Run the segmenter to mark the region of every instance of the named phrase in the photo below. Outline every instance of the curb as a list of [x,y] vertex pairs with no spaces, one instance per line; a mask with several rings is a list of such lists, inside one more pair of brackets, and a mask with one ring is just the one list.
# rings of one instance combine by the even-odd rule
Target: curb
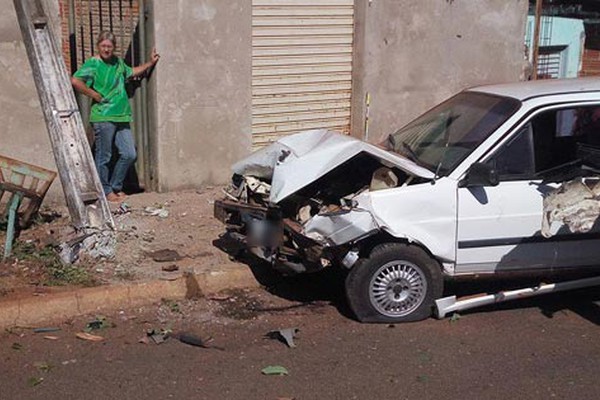
[[137,307],[157,302],[164,298],[178,300],[200,296],[207,293],[214,293],[224,289],[258,287],[259,285],[249,268],[240,266],[227,265],[224,269],[199,273],[191,273],[171,281],[159,280],[149,282],[79,289],[73,291],[49,294],[44,296],[23,298],[14,300],[0,301],[0,329],[16,326],[28,327],[45,322],[65,320],[76,316],[105,311]]

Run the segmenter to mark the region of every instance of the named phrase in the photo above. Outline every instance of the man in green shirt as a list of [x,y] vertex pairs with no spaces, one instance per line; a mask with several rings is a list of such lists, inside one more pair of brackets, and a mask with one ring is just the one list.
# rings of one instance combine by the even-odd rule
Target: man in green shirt
[[[104,31],[99,34],[97,42],[98,54],[87,60],[75,73],[71,79],[74,88],[92,99],[90,119],[95,135],[95,163],[107,200],[113,202],[121,201],[125,196],[122,190],[124,180],[129,169],[137,157],[134,140],[130,127],[132,114],[125,86],[126,80],[132,77],[141,75],[157,63],[160,57],[153,48],[149,62],[133,68],[127,65],[124,60],[115,56],[116,38],[111,32]],[[112,157],[113,141],[119,153],[119,156],[111,175],[108,165]]]

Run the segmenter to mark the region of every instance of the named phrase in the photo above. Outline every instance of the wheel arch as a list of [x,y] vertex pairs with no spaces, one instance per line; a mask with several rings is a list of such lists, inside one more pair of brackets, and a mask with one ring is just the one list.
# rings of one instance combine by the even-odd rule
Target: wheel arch
[[421,242],[405,237],[397,237],[384,230],[381,230],[375,234],[364,239],[357,243],[359,250],[359,254],[360,258],[367,258],[377,246],[387,243],[394,243],[405,244],[420,247],[430,257],[437,262],[443,273],[442,261],[437,257]]

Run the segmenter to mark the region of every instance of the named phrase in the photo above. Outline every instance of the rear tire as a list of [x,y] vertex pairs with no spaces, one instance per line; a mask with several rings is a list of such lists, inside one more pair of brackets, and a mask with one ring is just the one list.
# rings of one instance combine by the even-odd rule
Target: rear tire
[[443,290],[443,281],[440,264],[418,246],[398,243],[386,243],[376,247],[367,258],[361,260],[350,271],[346,280],[346,294],[350,307],[360,322],[374,322],[391,323],[416,321],[431,317],[434,301],[442,296]]

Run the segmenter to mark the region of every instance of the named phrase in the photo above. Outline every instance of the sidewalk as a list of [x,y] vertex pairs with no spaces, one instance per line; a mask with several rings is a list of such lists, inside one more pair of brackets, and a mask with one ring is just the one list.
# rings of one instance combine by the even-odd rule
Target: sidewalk
[[[115,258],[81,265],[100,286],[85,288],[76,287],[60,288],[47,288],[41,284],[23,286],[37,277],[29,265],[14,261],[10,270],[13,275],[24,274],[25,278],[5,280],[2,288],[4,295],[0,296],[0,328],[11,326],[29,326],[55,320],[62,320],[78,315],[138,306],[158,301],[164,298],[177,299],[195,297],[229,288],[256,287],[258,283],[248,265],[230,261],[228,255],[213,246],[213,242],[223,230],[223,226],[211,216],[213,201],[221,197],[220,188],[208,187],[200,190],[165,193],[145,193],[128,197],[123,204],[112,204],[117,231],[117,245]],[[22,232],[19,241],[40,246],[61,240],[68,228],[68,211],[60,210],[64,217]],[[10,274],[6,270],[8,266],[4,265],[4,279]]]

